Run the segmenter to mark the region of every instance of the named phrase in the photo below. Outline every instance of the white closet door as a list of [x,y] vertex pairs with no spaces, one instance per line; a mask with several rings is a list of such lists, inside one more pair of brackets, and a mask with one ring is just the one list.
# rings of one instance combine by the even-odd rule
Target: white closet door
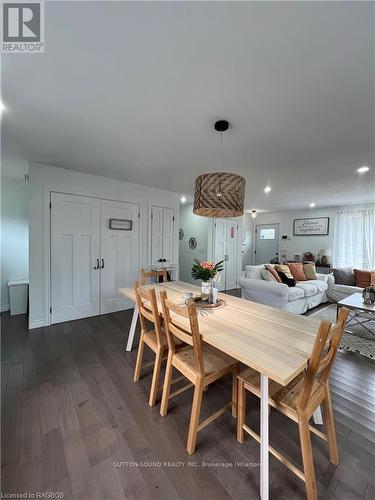
[[[116,202],[101,200],[101,259],[100,263],[101,267],[101,313],[104,314],[130,308],[135,306],[130,301],[119,296],[118,292],[118,288],[131,287],[139,276],[139,206],[135,204],[131,204],[120,202]],[[109,229],[110,219],[132,220],[132,230]]]
[[174,263],[174,212],[172,208],[163,208],[163,241],[162,258],[166,259],[169,264]]
[[[226,219],[215,219],[214,232],[214,262],[216,263],[225,259],[226,251]],[[225,290],[225,267],[226,263],[224,261],[224,269],[221,273],[221,278],[218,284],[218,290]]]
[[100,313],[100,271],[96,268],[96,262],[100,257],[100,230],[99,226],[100,216],[100,202],[96,199],[58,193],[51,193],[51,305],[52,309],[51,322],[56,323],[96,315]]
[[158,261],[163,258],[163,221],[164,217],[163,208],[159,207],[153,206],[151,212],[152,223],[151,226],[151,264],[154,265],[159,263]]
[[228,219],[230,220],[226,220],[226,251],[227,259],[225,265],[225,289],[228,290],[234,289],[238,287],[237,282],[237,247],[238,237],[237,221]]

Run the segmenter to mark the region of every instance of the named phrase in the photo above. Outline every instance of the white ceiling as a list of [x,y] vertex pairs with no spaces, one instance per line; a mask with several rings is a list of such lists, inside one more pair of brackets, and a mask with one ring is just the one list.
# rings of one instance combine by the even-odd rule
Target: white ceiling
[[[45,53],[41,55],[3,55],[2,98],[7,109],[4,114],[3,145],[6,160],[17,157],[171,190],[192,195],[194,178],[202,172],[225,170],[243,174],[247,181],[246,207],[270,210],[307,207],[312,200],[318,207],[375,200],[374,123],[375,109],[374,2],[45,2]],[[219,134],[212,129],[216,119],[228,119],[233,126],[223,136],[222,154],[219,150]],[[359,177],[354,171],[363,163],[372,167],[369,173]],[[262,190],[267,183],[273,187],[268,197]]]

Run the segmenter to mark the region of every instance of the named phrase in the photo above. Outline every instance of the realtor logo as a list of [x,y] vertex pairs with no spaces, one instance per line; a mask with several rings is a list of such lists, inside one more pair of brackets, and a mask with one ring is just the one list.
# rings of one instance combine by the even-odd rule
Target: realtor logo
[[24,2],[9,2],[3,4],[3,30],[2,53],[44,53],[44,7],[43,2],[34,3]]

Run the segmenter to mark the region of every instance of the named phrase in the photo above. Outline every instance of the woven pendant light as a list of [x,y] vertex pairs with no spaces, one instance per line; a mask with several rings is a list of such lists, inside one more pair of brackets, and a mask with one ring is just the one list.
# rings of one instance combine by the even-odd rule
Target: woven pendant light
[[213,173],[203,174],[198,177],[195,182],[195,188],[193,212],[198,215],[209,217],[217,217],[222,218],[235,217],[243,215],[244,210],[245,180],[242,176],[230,173],[221,172]]

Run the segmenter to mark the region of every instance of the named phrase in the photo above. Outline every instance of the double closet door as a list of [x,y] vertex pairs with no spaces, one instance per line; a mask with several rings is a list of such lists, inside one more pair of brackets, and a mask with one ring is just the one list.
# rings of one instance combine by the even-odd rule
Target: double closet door
[[214,245],[213,252],[215,264],[216,262],[223,261],[224,268],[221,274],[221,279],[218,285],[218,290],[229,290],[238,288],[238,221],[234,219],[215,219],[214,224],[214,234],[213,241]]
[[[117,291],[119,287],[130,287],[138,277],[139,269],[139,205],[130,203],[102,200],[95,198],[58,193],[51,193],[51,322],[56,323],[113,312],[133,307],[129,301],[119,296]],[[110,219],[120,219],[120,221],[131,221],[131,230],[110,229]]]
[[174,212],[173,208],[155,206],[151,206],[151,265],[160,265],[160,259],[164,260],[165,268],[174,263]]

